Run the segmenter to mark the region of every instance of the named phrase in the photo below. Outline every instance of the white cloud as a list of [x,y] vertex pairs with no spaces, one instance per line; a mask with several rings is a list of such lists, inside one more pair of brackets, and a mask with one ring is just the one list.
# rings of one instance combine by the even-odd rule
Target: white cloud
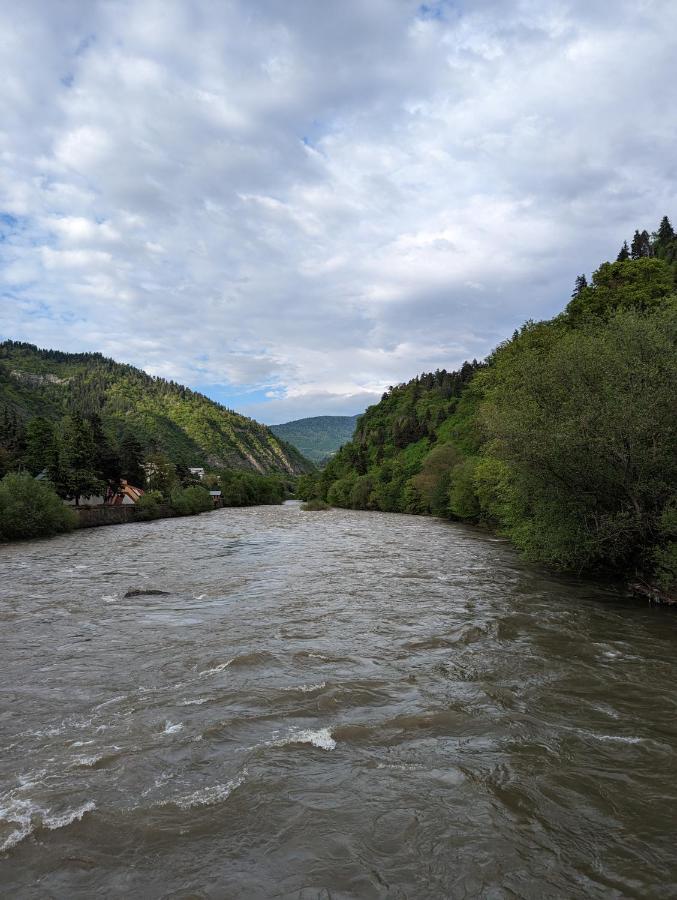
[[615,4],[613,18],[602,0],[437,3],[427,16],[409,0],[262,2],[92,2],[31,0],[0,8],[0,214],[4,214],[2,334],[66,349],[93,349],[192,384],[227,385],[230,393],[256,388],[273,397],[242,406],[268,421],[308,412],[356,411],[391,383],[483,354],[527,317],[549,316],[564,305],[575,274],[595,266],[638,226],[652,228],[665,212],[677,215],[677,123],[671,114],[673,85],[677,80],[677,7],[669,0]]

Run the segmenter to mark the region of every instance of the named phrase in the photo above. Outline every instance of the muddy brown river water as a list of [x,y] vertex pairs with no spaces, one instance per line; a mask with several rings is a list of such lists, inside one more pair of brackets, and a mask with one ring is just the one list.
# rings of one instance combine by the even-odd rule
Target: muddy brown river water
[[[225,510],[198,517],[112,527],[0,548],[0,896],[11,898],[410,898],[677,898],[677,615],[632,602],[611,587],[551,576],[524,565],[504,542],[468,528],[433,519],[347,511],[304,513],[292,502],[280,507]],[[124,597],[130,589],[160,589],[168,593]]]

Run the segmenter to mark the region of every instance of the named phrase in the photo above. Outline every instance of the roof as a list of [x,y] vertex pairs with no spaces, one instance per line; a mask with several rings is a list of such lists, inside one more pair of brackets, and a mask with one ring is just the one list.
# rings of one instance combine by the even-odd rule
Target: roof
[[124,478],[117,493],[109,501],[110,505],[122,505],[124,498],[128,497],[132,502],[136,503],[144,493],[143,489],[130,485]]

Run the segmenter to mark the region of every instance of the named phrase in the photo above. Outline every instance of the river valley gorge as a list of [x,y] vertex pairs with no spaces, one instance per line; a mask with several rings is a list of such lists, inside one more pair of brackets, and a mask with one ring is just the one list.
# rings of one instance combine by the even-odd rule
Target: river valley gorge
[[525,565],[505,541],[468,527],[433,518],[342,510],[312,513],[289,501],[281,506],[221,510],[201,516],[111,527],[0,547],[0,685],[0,893],[3,897],[286,898],[666,898],[677,896],[675,717],[677,621],[672,611],[637,604],[613,586],[551,575]]

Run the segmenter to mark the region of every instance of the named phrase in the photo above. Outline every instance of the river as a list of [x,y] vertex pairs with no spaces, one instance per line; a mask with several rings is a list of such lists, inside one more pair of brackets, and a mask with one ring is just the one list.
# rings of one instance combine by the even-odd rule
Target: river
[[[13,898],[369,898],[674,898],[677,894],[677,690],[677,616],[630,601],[611,587],[552,576],[526,566],[502,540],[456,524],[428,518],[348,511],[305,513],[289,502],[281,507],[224,510],[197,517],[102,528],[0,548],[0,894]],[[124,597],[130,589],[169,592]]]

